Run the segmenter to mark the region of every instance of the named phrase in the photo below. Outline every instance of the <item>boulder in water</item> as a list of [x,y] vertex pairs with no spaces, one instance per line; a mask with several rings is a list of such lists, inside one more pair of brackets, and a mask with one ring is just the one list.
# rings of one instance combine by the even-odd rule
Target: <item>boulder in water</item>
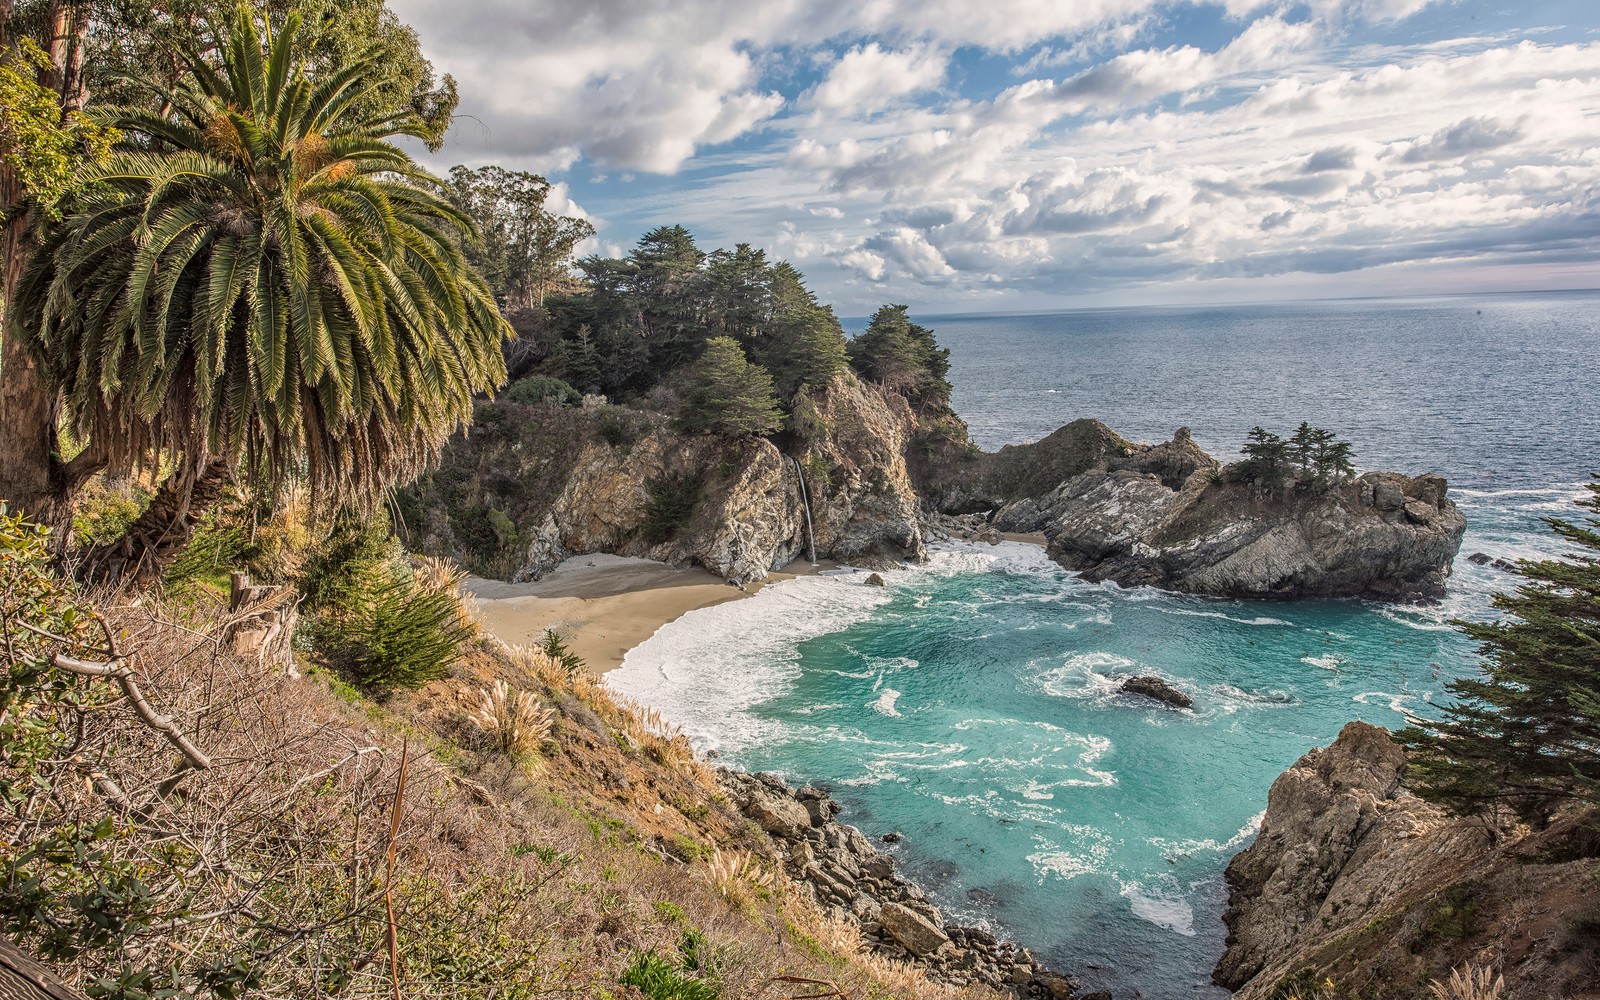
[[885,587],[886,583],[882,576],[877,573],[872,573],[865,579],[864,583],[870,586]]
[[1159,677],[1146,675],[1128,678],[1122,683],[1120,690],[1125,693],[1140,695],[1175,707],[1187,709],[1193,707],[1193,699]]

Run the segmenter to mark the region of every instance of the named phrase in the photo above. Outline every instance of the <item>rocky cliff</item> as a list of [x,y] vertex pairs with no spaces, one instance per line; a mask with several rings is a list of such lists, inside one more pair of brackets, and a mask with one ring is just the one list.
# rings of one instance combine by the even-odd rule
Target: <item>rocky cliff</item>
[[[816,556],[875,568],[924,557],[917,498],[904,458],[916,424],[903,398],[845,376],[809,397],[803,430],[791,436],[788,456],[769,440],[682,434],[658,414],[604,405],[581,410],[545,404],[484,403],[472,438],[453,442],[440,470],[423,479],[409,499],[408,540],[417,550],[454,555],[477,571],[516,580],[534,580],[569,556],[605,552],[697,566],[737,583],[755,580],[810,551],[813,530]],[[811,503],[811,525],[807,524],[801,490]]]
[[1382,728],[1354,721],[1325,749],[1312,750],[1273,783],[1260,834],[1229,866],[1228,947],[1213,976],[1241,1000],[1267,1000],[1332,981],[1317,997],[1409,1000],[1429,996],[1429,984],[1464,966],[1490,967],[1506,978],[1506,1000],[1600,997],[1600,883],[1593,876],[1600,843],[1592,828],[1594,817],[1573,817],[1537,833],[1451,817],[1407,791],[1403,781],[1406,755]]
[[[1440,598],[1466,523],[1447,495],[1447,483],[1440,477],[1371,472],[1328,488],[1293,482],[1277,496],[1267,496],[1253,484],[1236,482],[1180,428],[1171,441],[1152,446],[1130,444],[1096,421],[1076,421],[1036,444],[1002,450],[978,471],[983,490],[960,498],[948,493],[958,506],[987,502],[998,506],[992,520],[1001,531],[1044,531],[1055,560],[1091,579],[1217,596],[1260,598],[1353,597],[1398,601]],[[1034,493],[1056,476],[1055,487]]]

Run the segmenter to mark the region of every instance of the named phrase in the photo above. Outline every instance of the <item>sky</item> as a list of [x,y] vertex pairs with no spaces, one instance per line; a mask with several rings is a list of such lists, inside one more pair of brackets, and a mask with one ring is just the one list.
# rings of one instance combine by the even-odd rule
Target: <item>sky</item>
[[551,207],[587,217],[599,230],[587,252],[618,256],[655,225],[685,224],[706,249],[746,242],[799,266],[821,298],[850,316],[896,301],[922,312],[966,312],[1600,286],[1600,4],[1592,0],[1351,0],[1175,2],[1104,0],[388,0],[419,33],[426,55],[460,85],[460,113],[434,166],[495,164],[542,173],[555,185]]

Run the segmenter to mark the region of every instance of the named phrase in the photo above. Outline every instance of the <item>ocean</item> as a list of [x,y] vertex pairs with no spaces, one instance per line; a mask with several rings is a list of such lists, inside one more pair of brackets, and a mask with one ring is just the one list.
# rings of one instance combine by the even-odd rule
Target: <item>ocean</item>
[[[866,835],[903,834],[889,849],[951,919],[987,926],[1119,1000],[1226,997],[1208,978],[1224,944],[1225,863],[1255,835],[1272,780],[1312,746],[1326,745],[1351,718],[1395,728],[1449,699],[1443,684],[1476,669],[1475,651],[1449,621],[1492,616],[1491,595],[1515,578],[1465,560],[1473,551],[1510,559],[1561,552],[1540,519],[1568,514],[1599,459],[1600,293],[1543,293],[1179,309],[1115,309],[1024,315],[919,317],[951,351],[954,404],[984,448],[1036,439],[1075,417],[1098,417],[1128,439],[1158,442],[1185,425],[1211,454],[1229,461],[1254,424],[1287,434],[1303,419],[1352,441],[1359,468],[1441,473],[1470,525],[1445,602],[1411,609],[1354,601],[1275,603],[1206,599],[1082,582],[1027,544],[941,546],[926,565],[888,573],[882,590],[849,575],[795,578],[745,600],[690,613],[633,650],[606,682],[683,726],[701,750],[731,764],[827,786]],[[1117,678],[1136,673],[1161,675],[1195,698],[1192,712],[1117,694]]]

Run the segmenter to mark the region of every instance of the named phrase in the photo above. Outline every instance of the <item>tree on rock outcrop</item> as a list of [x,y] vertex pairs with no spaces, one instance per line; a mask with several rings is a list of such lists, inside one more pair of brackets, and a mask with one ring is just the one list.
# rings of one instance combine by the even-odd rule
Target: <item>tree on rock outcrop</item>
[[[1563,560],[1530,560],[1519,563],[1516,572],[1523,580],[1514,593],[1497,595],[1493,606],[1513,617],[1490,623],[1459,622],[1457,626],[1478,642],[1485,658],[1483,675],[1452,682],[1448,689],[1459,698],[1437,722],[1419,720],[1398,735],[1413,751],[1413,774],[1420,793],[1461,813],[1484,813],[1507,807],[1526,820],[1542,822],[1568,802],[1600,803],[1600,516],[1589,515],[1577,522],[1547,519],[1558,536],[1585,549]],[[1600,476],[1578,506],[1600,514]]]
[[948,406],[951,389],[948,379],[949,350],[939,347],[931,330],[910,321],[907,305],[885,305],[874,314],[867,329],[848,343],[851,366],[864,377],[902,394],[915,406],[924,412]]
[[773,432],[781,425],[782,413],[778,407],[771,376],[763,369],[749,362],[737,342],[727,336],[707,340],[704,353],[689,370],[683,390],[683,401],[678,418],[679,428],[690,433],[708,433],[726,437],[759,436]]

